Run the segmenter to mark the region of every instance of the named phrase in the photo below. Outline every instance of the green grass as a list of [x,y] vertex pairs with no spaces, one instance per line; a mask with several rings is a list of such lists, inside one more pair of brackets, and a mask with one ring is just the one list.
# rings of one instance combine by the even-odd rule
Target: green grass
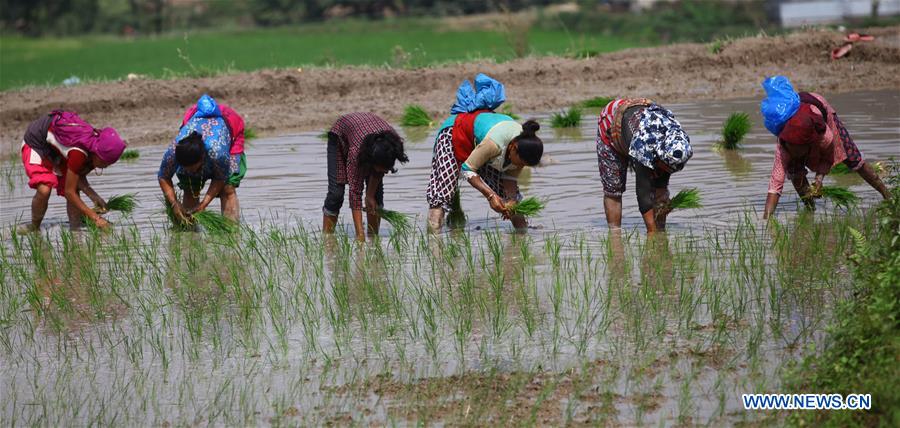
[[694,188],[687,188],[680,191],[673,197],[670,199],[669,206],[672,210],[679,209],[689,209],[702,208],[701,200],[702,200],[698,189]]
[[131,160],[135,160],[139,158],[140,156],[140,152],[136,149],[126,149],[122,154],[120,158],[120,160],[128,161]]
[[615,99],[615,97],[607,97],[599,96],[584,101],[580,104],[586,108],[604,108],[607,104]]
[[258,138],[258,134],[254,128],[250,127],[245,127],[244,134],[245,141],[249,142],[250,141],[255,139]]
[[132,212],[138,205],[136,198],[136,194],[132,193],[121,195],[116,195],[111,197],[106,201],[108,209],[112,211],[119,211],[127,214]]
[[891,198],[882,202],[875,210],[878,221],[877,231],[867,235],[855,229],[850,230],[853,236],[853,250],[850,256],[853,266],[852,297],[837,303],[837,315],[830,324],[828,337],[822,348],[808,354],[798,366],[789,371],[786,377],[791,392],[829,391],[835,393],[867,393],[872,395],[872,409],[864,411],[832,411],[820,410],[789,413],[787,421],[791,426],[896,426],[900,418],[900,390],[895,386],[900,373],[897,357],[900,352],[900,268],[900,178],[895,172],[890,179],[892,186]]
[[812,192],[804,198],[806,199],[813,198],[820,196],[833,202],[836,206],[848,208],[859,203],[859,197],[847,188],[839,186],[823,186],[818,192]]
[[[515,58],[516,54],[504,33],[498,30],[447,31],[438,19],[387,19],[379,22],[354,21],[335,21],[291,27],[267,29],[180,32],[156,37],[141,37],[131,40],[109,36],[86,36],[58,39],[48,38],[32,39],[15,36],[0,36],[3,52],[0,56],[0,90],[32,85],[57,85],[70,76],[78,76],[82,81],[117,80],[134,73],[157,78],[212,75],[222,72],[295,67],[357,65],[383,66],[393,64],[397,46],[410,55],[407,62],[410,67],[420,67],[444,63],[488,59],[502,62]],[[529,53],[536,55],[562,55],[571,49],[573,35],[561,30],[535,29],[528,32]],[[586,47],[601,53],[639,45],[614,35],[575,34]]]
[[414,104],[410,104],[405,107],[403,115],[400,122],[402,126],[411,127],[429,127],[433,125],[433,121],[427,111],[421,106]]
[[752,127],[752,123],[748,114],[741,112],[735,112],[730,114],[724,123],[722,131],[722,139],[719,146],[728,150],[740,149],[742,140]]
[[538,215],[545,207],[545,203],[536,197],[527,197],[510,208],[510,214],[515,215],[519,215],[527,217]]
[[556,128],[567,128],[578,127],[581,121],[582,113],[580,109],[576,107],[572,107],[564,111],[553,113],[551,117],[551,127]]
[[207,231],[213,234],[226,234],[236,232],[239,228],[237,223],[219,213],[207,210],[206,210],[195,213],[191,216],[193,221]]

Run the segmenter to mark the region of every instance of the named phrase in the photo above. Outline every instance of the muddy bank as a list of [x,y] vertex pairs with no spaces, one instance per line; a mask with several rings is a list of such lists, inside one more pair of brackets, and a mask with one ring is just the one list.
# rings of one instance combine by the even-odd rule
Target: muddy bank
[[406,103],[419,103],[438,117],[446,113],[460,80],[481,71],[492,75],[506,83],[509,100],[516,112],[525,113],[561,108],[590,97],[626,94],[653,97],[663,102],[734,98],[759,94],[761,76],[779,73],[788,75],[799,88],[831,93],[871,89],[900,88],[900,76],[896,72],[900,63],[900,26],[868,31],[878,37],[874,42],[857,44],[847,58],[831,62],[828,51],[841,43],[842,33],[817,29],[785,36],[744,38],[729,44],[718,54],[711,54],[706,44],[680,44],[654,48],[632,49],[582,60],[557,57],[527,58],[501,64],[478,62],[411,70],[368,68],[266,70],[217,77],[173,80],[137,80],[69,87],[38,88],[0,93],[1,154],[6,155],[19,146],[25,126],[38,115],[56,108],[74,109],[97,126],[115,126],[133,144],[161,144],[175,133],[183,110],[204,91],[232,105],[247,118],[248,125],[264,135],[322,129],[343,112],[369,110],[396,120]]

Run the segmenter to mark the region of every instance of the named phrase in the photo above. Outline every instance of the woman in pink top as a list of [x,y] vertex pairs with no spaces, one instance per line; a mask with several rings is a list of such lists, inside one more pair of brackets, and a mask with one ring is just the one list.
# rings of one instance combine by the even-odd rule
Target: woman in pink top
[[790,178],[800,197],[807,195],[811,189],[806,176],[808,168],[816,173],[815,187],[820,189],[824,177],[835,165],[842,163],[857,173],[886,199],[890,197],[887,188],[871,167],[864,160],[862,155],[833,108],[822,96],[814,93],[799,92],[800,105],[797,111],[785,124],[778,136],[778,142],[775,159],[770,180],[764,214],[765,219],[774,212],[783,189],[785,179]]

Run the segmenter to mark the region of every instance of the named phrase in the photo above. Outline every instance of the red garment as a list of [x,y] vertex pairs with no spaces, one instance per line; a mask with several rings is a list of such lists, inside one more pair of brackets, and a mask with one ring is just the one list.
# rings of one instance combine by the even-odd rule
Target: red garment
[[460,166],[465,162],[474,149],[475,145],[474,124],[478,115],[491,110],[479,110],[469,113],[461,113],[457,114],[452,127],[452,141],[455,158]]
[[821,112],[813,112],[811,104],[806,103],[802,103],[798,110],[785,125],[778,137],[789,144],[804,145],[820,141],[826,129],[826,123]]
[[66,169],[78,175],[82,171],[84,167],[87,163],[88,159],[87,155],[82,152],[78,150],[72,150],[68,152],[68,156],[65,161],[66,165]]
[[[245,126],[243,118],[234,110],[227,105],[223,104],[218,104],[219,109],[231,135],[231,143],[230,154],[235,155],[244,153],[245,131]],[[195,104],[186,109],[181,126],[184,126],[197,111],[197,105]]]
[[337,182],[343,184],[349,184],[349,199],[351,210],[363,210],[362,198],[364,187],[364,181],[367,177],[360,171],[359,158],[363,142],[368,135],[385,132],[397,133],[391,125],[373,113],[359,112],[341,116],[335,123],[329,133],[337,137],[340,142],[340,148],[337,154]]

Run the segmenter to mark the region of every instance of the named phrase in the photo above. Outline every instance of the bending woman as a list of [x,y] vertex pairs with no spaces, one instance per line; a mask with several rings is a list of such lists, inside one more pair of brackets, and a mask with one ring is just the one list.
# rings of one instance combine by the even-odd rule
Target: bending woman
[[[105,168],[116,162],[124,151],[126,145],[114,128],[95,129],[73,112],[57,110],[35,120],[27,128],[21,150],[23,166],[29,179],[29,186],[36,191],[32,201],[30,224],[23,227],[21,231],[38,231],[47,210],[51,189],[56,189],[58,195],[66,197],[67,211],[71,229],[81,226],[83,216],[91,220],[99,227],[104,228],[110,224],[99,215],[106,211],[106,202],[93,189],[87,179],[87,174],[96,168]],[[93,210],[81,200],[80,192],[84,192],[96,206]]]
[[[395,165],[398,160],[402,163],[408,162],[408,158],[404,151],[403,141],[391,125],[373,113],[352,113],[340,117],[335,123],[328,134],[327,160],[328,180],[328,189],[323,208],[323,231],[330,234],[334,230],[344,199],[345,185],[349,184],[350,192],[349,199],[357,239],[364,242],[363,210],[367,215],[369,234],[378,234],[380,223],[379,209],[383,208],[383,197],[384,193],[383,178],[387,172],[396,172]],[[362,196],[365,190],[365,208],[363,207]]]
[[[778,86],[788,103],[796,109],[786,122],[779,121],[771,115],[767,116],[767,108],[761,107],[766,120],[766,126],[778,139],[763,217],[768,218],[776,209],[786,178],[790,178],[798,194],[803,197],[813,191],[807,179],[807,168],[815,172],[815,189],[821,188],[824,177],[838,164],[843,163],[851,170],[855,171],[887,200],[891,196],[882,181],[870,166],[865,162],[861,153],[834,109],[820,94],[806,92],[795,93],[788,79],[782,76],[774,76],[762,84],[769,92],[773,85]],[[807,200],[807,205],[813,207],[812,202]]]
[[649,234],[665,228],[666,217],[669,211],[667,205],[669,198],[668,185],[671,174],[684,168],[693,153],[689,137],[671,111],[648,99],[640,98],[625,98],[614,100],[607,104],[601,113],[598,124],[597,152],[600,176],[604,191],[604,208],[608,226],[621,227],[622,211],[622,195],[625,189],[628,165],[632,166],[636,179],[636,190],[639,209]]
[[[178,134],[164,154],[158,173],[159,184],[166,200],[173,208],[175,216],[183,222],[188,222],[191,214],[205,210],[214,199],[220,198],[222,214],[236,222],[239,217],[239,204],[236,189],[246,174],[246,158],[244,152],[244,122],[240,115],[225,104],[217,104],[214,99],[204,94],[197,103],[186,111]],[[172,178],[178,176],[178,186],[183,192],[182,202],[177,200]],[[200,201],[200,193],[208,180],[212,180],[206,195]]]

